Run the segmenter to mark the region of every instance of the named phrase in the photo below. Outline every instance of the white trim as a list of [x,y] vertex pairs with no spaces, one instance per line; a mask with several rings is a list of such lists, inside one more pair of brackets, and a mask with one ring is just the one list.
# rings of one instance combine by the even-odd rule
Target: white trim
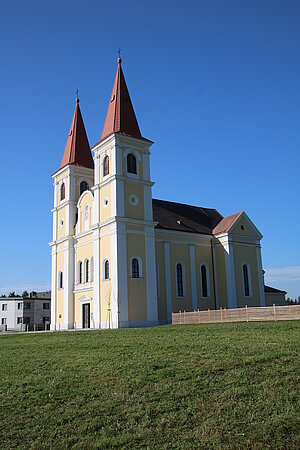
[[93,236],[93,247],[94,267],[94,271],[93,292],[94,300],[93,305],[94,319],[96,328],[100,328],[100,319],[101,321],[100,314],[100,249],[99,230],[95,230]]
[[[176,290],[176,298],[180,299],[182,298],[186,298],[186,276],[185,265],[183,261],[179,260],[175,262],[175,272]],[[182,268],[182,279],[183,291],[183,295],[181,296],[178,295],[178,289],[177,270],[177,265],[180,264]]]
[[214,288],[215,301],[216,305],[216,309],[219,309],[218,290],[218,286],[216,262],[215,247],[215,245],[212,245],[212,250],[213,268],[213,272],[212,276]]
[[157,298],[160,298],[160,280],[159,263],[157,259],[156,261],[156,278],[157,294]]
[[127,263],[127,249],[126,228],[126,224],[122,223],[118,223],[117,248],[117,257],[118,255],[117,263],[118,285],[119,292],[118,299],[119,325],[123,322],[128,321],[128,286]]
[[261,306],[266,306],[266,302],[264,288],[264,281],[262,265],[261,250],[260,246],[259,248],[258,246],[256,250],[257,252],[257,260],[258,276],[259,284],[260,300]]
[[195,247],[193,244],[189,244],[190,267],[191,282],[192,298],[192,307],[194,311],[198,309],[197,300],[197,290],[196,273],[195,252]]
[[224,251],[225,261],[225,271],[226,275],[227,293],[228,308],[237,308],[237,295],[236,291],[235,272],[234,262],[233,249],[233,245],[228,239],[223,245],[225,252]]
[[166,293],[167,315],[167,322],[170,323],[172,322],[172,300],[171,281],[170,260],[170,242],[168,241],[164,241],[164,247],[165,269],[166,289]]
[[[210,278],[209,267],[207,263],[201,263],[200,268],[200,286],[201,298],[203,299],[207,299],[211,297],[210,286]],[[207,296],[205,297],[204,298],[203,291],[202,275],[202,271],[201,269],[203,265],[206,269],[206,276],[207,292]]]
[[144,219],[147,220],[153,220],[153,213],[152,194],[152,190],[151,186],[144,185]]
[[50,327],[51,331],[56,329],[56,301],[57,303],[56,297],[57,281],[56,277],[57,265],[57,256],[56,249],[54,249],[53,248],[51,257],[52,261],[51,274],[51,323]]
[[156,274],[155,259],[155,248],[154,227],[146,227],[145,232],[146,268],[147,297],[147,317],[148,321],[152,322],[156,322],[158,319],[157,296]]

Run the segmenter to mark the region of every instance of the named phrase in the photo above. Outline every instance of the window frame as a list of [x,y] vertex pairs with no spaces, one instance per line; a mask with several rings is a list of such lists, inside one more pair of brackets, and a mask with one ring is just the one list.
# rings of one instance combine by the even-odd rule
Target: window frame
[[[207,264],[206,263],[202,263],[200,266],[200,274],[201,292],[201,298],[210,298],[210,277],[209,268]],[[206,278],[205,282],[206,284],[206,296],[204,295],[203,286],[203,281],[202,268],[205,268],[205,272]]]
[[[181,261],[177,261],[175,265],[175,271],[176,289],[176,298],[186,298],[186,283],[185,268],[185,264]],[[181,265],[182,273],[182,295],[178,295],[180,294],[178,288],[178,275],[177,266],[180,265]]]
[[60,201],[64,201],[65,199],[66,192],[65,188],[65,184],[63,181],[60,188]]
[[89,276],[90,274],[89,259],[86,258],[84,262],[84,283],[88,283],[90,280],[90,276]]
[[[251,269],[249,263],[245,262],[243,262],[242,267],[242,275],[243,293],[245,298],[252,298],[253,295],[252,290],[252,284]],[[248,269],[247,270],[247,282],[248,286],[247,287],[245,281],[245,275],[244,268]],[[247,291],[246,287],[248,288],[248,294],[247,296]]]
[[61,271],[59,271],[58,276],[58,289],[63,289],[63,272]]
[[110,159],[108,155],[106,154],[103,159],[103,171],[102,176],[103,174],[103,179],[107,177],[108,176],[109,176],[110,163]]
[[[133,279],[143,279],[143,272],[142,261],[140,257],[136,255],[135,255],[130,258],[130,278]],[[134,275],[133,268],[133,261],[136,260],[137,260],[138,264],[138,277],[136,276],[132,276]]]

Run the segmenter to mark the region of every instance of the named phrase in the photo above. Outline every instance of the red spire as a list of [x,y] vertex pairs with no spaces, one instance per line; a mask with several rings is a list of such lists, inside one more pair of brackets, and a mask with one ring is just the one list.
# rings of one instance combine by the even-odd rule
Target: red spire
[[131,101],[121,65],[122,60],[119,56],[118,61],[118,66],[116,75],[108,108],[103,130],[101,137],[101,141],[113,133],[121,133],[125,135],[137,138],[142,139],[141,133],[138,124]]
[[79,105],[79,99],[77,96],[75,110],[68,137],[60,167],[61,168],[69,164],[90,168],[94,168],[93,158],[91,152],[87,136]]

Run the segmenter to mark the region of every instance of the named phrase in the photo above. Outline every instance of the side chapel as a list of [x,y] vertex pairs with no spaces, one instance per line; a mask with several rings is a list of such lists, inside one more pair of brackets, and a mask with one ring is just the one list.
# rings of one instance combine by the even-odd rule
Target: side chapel
[[117,71],[100,140],[91,149],[89,144],[77,97],[74,114],[59,170],[53,174],[54,190],[53,226],[51,288],[52,292],[51,311],[51,330],[62,330],[76,328],[110,328],[151,326],[170,323],[172,312],[253,306],[263,306],[274,303],[283,304],[285,292],[264,286],[260,241],[262,235],[244,211],[224,217],[215,209],[176,203],[152,198],[152,182],[150,176],[150,148],[153,142],[142,136],[130,98],[119,57]]

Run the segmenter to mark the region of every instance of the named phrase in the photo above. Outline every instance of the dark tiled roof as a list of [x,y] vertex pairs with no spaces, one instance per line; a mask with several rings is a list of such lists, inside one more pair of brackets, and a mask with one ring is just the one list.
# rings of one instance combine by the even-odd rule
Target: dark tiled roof
[[69,164],[90,168],[94,168],[94,164],[85,128],[80,109],[79,104],[79,100],[77,97],[76,101],[76,105],[73,118],[70,129],[65,148],[60,168],[62,168]]
[[178,203],[155,199],[152,200],[153,207],[153,220],[159,224],[155,227],[161,229],[204,234],[208,234],[211,235],[213,230],[223,217],[216,209],[204,208]]
[[119,133],[124,135],[142,139],[141,133],[139,127],[132,104],[122,69],[121,64],[121,60],[119,57],[117,71],[111,95],[104,125],[100,141],[101,141],[114,133]]
[[268,286],[265,285],[264,288],[264,292],[267,293],[282,293],[286,294],[286,291],[280,290],[279,289]]

